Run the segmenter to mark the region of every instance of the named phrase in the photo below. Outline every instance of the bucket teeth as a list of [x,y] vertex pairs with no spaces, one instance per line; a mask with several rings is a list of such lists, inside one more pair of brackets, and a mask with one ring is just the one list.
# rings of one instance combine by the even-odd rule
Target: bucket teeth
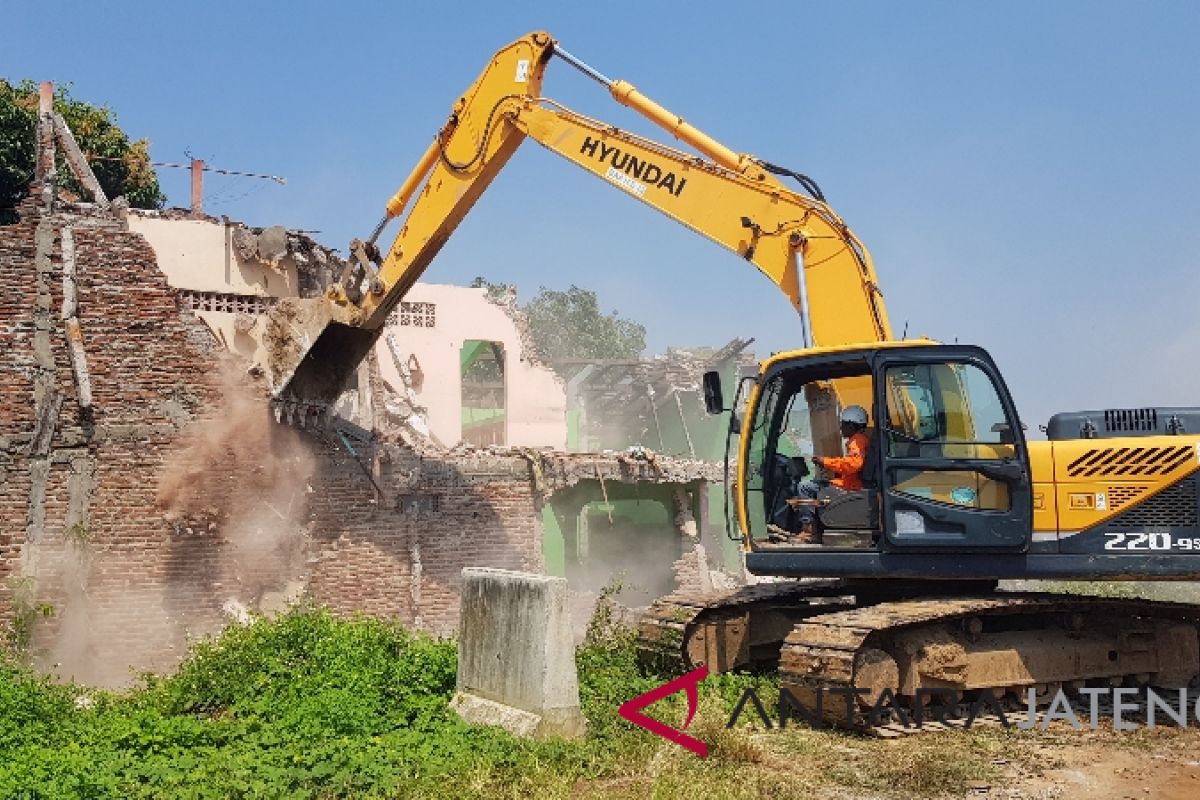
[[317,429],[327,427],[332,413],[329,407],[321,404],[302,403],[289,400],[273,400],[272,405],[273,414],[277,423],[283,424],[302,429]]

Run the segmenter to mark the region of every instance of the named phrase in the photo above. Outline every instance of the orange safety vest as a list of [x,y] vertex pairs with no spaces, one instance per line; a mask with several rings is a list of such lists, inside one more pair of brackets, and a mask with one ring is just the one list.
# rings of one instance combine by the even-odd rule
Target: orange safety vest
[[823,465],[837,476],[830,480],[833,485],[847,491],[860,490],[863,486],[861,475],[869,442],[865,433],[859,431],[847,438],[846,457],[830,457],[823,459]]

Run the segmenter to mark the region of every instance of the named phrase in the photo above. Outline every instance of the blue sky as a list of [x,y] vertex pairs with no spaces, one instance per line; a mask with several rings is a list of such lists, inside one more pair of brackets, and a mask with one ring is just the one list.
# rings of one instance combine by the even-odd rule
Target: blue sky
[[[148,138],[157,161],[182,162],[188,152],[216,167],[286,176],[288,184],[208,176],[206,210],[257,225],[279,224],[318,231],[321,242],[343,250],[351,237],[367,235],[396,188],[493,51],[530,30],[548,29],[567,49],[611,77],[625,79],[728,145],[815,177],[833,206],[871,248],[896,332],[982,344],[997,358],[1031,430],[1057,410],[1133,405],[1200,405],[1200,223],[1200,4],[1187,2],[635,3],[109,3],[67,4],[46,0],[0,26],[0,77],[71,82],[75,97],[112,107],[131,136]],[[759,356],[799,344],[798,322],[777,289],[743,262],[530,143],[518,153],[425,275],[430,282],[466,283],[476,274],[519,285],[522,297],[573,283],[597,290],[605,307],[645,323],[654,352],[671,345],[719,345],[735,336],[754,336]],[[550,64],[544,93],[579,111],[646,134],[653,131],[582,76],[560,62]],[[163,169],[160,177],[173,205],[188,203],[187,173]]]

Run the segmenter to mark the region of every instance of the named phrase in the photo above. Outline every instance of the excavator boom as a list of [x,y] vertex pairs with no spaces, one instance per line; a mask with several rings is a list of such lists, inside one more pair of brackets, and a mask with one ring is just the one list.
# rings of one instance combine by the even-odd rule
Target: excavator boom
[[[891,333],[870,256],[865,247],[824,201],[812,180],[729,149],[622,81],[611,81],[559,47],[548,34],[537,31],[499,50],[455,106],[448,120],[400,188],[368,241],[352,243],[351,268],[321,299],[281,302],[268,321],[268,339],[273,349],[267,366],[272,390],[278,400],[317,405],[330,404],[381,333],[388,314],[423,273],[469,211],[526,137],[750,262],[782,291],[800,318],[805,345],[889,340]],[[691,154],[576,113],[540,95],[545,68],[554,54],[606,86],[614,100],[634,110],[698,152]],[[412,206],[386,255],[374,244],[388,223]],[[788,188],[775,173],[794,175],[808,194]],[[841,304],[807,304],[809,295],[847,298]]]

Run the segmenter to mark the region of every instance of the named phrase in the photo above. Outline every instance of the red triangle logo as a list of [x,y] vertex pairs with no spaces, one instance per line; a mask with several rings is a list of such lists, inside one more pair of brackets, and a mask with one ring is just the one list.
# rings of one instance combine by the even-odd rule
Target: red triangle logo
[[[657,688],[631,699],[619,707],[618,712],[622,718],[655,734],[690,750],[703,758],[707,757],[708,745],[682,732],[690,725],[698,706],[698,684],[708,676],[707,664],[702,666]],[[642,713],[641,710],[662,699],[681,691],[687,692],[688,708],[688,715],[681,729],[676,729]]]

